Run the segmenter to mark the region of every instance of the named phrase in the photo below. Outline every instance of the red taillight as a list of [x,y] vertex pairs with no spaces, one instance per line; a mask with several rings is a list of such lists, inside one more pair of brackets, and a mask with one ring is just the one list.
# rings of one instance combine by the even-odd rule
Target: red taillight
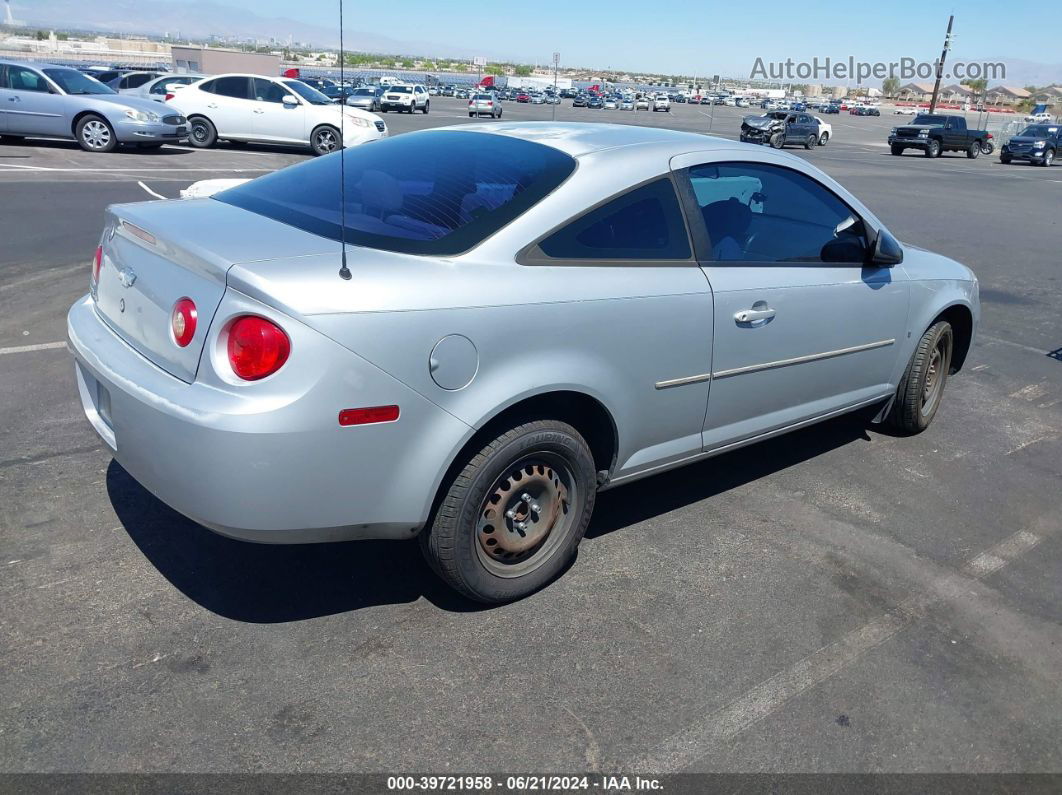
[[102,263],[102,246],[98,246],[95,252],[92,265],[92,272],[91,277],[93,285],[97,284],[99,279]]
[[186,297],[176,301],[171,314],[171,327],[174,340],[178,346],[185,347],[190,343],[195,334],[197,322],[197,310],[193,301]]
[[346,409],[339,412],[338,419],[340,426],[348,426],[379,423],[396,421],[399,417],[400,411],[397,405]]
[[248,315],[241,317],[234,322],[229,329],[227,349],[229,361],[234,373],[244,380],[257,380],[272,374],[282,367],[290,352],[290,342],[286,334],[279,326],[261,317]]
[[165,101],[169,101],[175,97],[175,93],[166,93],[165,96]]
[[488,101],[486,102],[487,106],[492,106],[493,104],[493,102],[492,101]]

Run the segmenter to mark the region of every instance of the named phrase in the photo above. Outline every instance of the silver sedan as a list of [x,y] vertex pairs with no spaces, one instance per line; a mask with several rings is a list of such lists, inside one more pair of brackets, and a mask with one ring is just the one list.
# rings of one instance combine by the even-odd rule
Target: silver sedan
[[130,144],[148,148],[155,148],[187,137],[187,120],[179,113],[149,100],[119,94],[96,80],[68,67],[0,60],[0,136],[7,138],[41,137],[76,140],[83,149],[94,152],[111,152],[121,144]]
[[372,86],[367,87],[361,87],[353,89],[345,101],[348,106],[359,108],[373,113],[381,111],[381,99],[384,89],[380,87]]
[[[434,571],[462,594],[487,603],[517,599],[548,583],[571,559],[588,525],[598,492],[867,406],[904,434],[924,430],[939,410],[947,379],[963,367],[979,318],[978,281],[966,266],[898,241],[859,199],[806,161],[788,154],[704,136],[633,125],[521,123],[478,124],[410,133],[291,167],[204,199],[118,205],[109,207],[87,294],[68,313],[68,333],[84,412],[120,464],[163,502],[220,533],[262,543],[417,537]],[[339,206],[340,157],[345,158],[345,205]]]

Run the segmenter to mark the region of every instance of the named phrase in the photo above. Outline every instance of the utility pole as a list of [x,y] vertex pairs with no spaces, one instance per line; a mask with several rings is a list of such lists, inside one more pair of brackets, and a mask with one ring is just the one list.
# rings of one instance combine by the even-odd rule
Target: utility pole
[[935,113],[939,98],[940,86],[943,74],[945,61],[947,54],[951,47],[952,35],[952,29],[954,16],[950,15],[945,40],[941,56],[937,66],[935,82],[929,112],[931,114]]

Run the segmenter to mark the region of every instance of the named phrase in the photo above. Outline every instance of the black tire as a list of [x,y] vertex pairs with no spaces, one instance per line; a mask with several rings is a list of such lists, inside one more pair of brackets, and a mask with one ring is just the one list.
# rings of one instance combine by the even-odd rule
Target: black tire
[[941,143],[935,140],[930,140],[927,144],[923,154],[929,158],[935,158],[940,156],[942,152]]
[[923,334],[899,383],[893,405],[888,416],[888,422],[896,429],[909,434],[920,433],[930,425],[940,405],[949,373],[954,347],[954,335],[951,325],[946,321],[938,321]]
[[107,120],[95,114],[87,114],[78,121],[75,129],[78,144],[83,150],[96,153],[105,153],[114,151],[119,144],[113,128]]
[[830,138],[829,133],[824,131],[820,136],[818,140],[818,146],[826,146]]
[[314,155],[319,156],[330,154],[343,148],[341,135],[338,129],[330,125],[320,125],[312,131],[310,138],[310,145]]
[[892,145],[890,151],[893,156],[900,156],[903,154],[904,148],[901,146],[896,145]]
[[804,143],[805,150],[811,150],[817,146],[818,142],[817,136],[813,134],[808,136]]
[[193,147],[200,148],[210,148],[216,145],[217,141],[217,130],[210,120],[201,116],[197,116],[189,118],[189,142]]
[[1001,153],[1000,158],[1000,162],[1003,164],[1009,164],[1012,162],[1012,158],[1010,154]]
[[422,113],[426,115],[429,113],[430,105],[430,101],[427,101],[422,109]]
[[994,152],[995,148],[994,143],[989,140],[985,140],[980,144],[981,154],[990,155]]
[[477,115],[469,111],[469,117],[472,118],[476,116]]
[[976,159],[980,155],[981,151],[981,147],[980,142],[975,141],[969,145],[966,151],[966,156],[970,159]]
[[421,549],[433,570],[449,585],[472,600],[494,604],[507,602],[527,596],[552,580],[572,558],[590,520],[596,496],[597,481],[593,457],[583,437],[572,426],[552,419],[525,422],[499,435],[474,454],[446,487],[431,524],[420,535]]
[[1040,164],[1041,166],[1046,167],[1051,167],[1055,154],[1055,149],[1046,149]]
[[4,135],[0,135],[0,143],[7,144],[15,144],[20,142],[24,139],[22,136]]
[[771,148],[778,149],[783,148],[786,141],[784,133],[777,133],[772,135],[769,141]]

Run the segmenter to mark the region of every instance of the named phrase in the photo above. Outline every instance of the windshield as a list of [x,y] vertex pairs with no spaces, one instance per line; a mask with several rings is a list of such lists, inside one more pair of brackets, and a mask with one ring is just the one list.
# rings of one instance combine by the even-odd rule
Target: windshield
[[1020,137],[1046,138],[1054,136],[1061,129],[1057,126],[1037,125],[1033,125],[1028,127],[1020,133]]
[[574,171],[575,160],[555,148],[507,136],[440,130],[405,134],[284,169],[215,195],[215,199],[334,240],[340,240],[340,156],[345,160],[346,238],[351,244],[404,253],[445,256],[459,254],[481,242],[545,197]]
[[911,124],[917,125],[930,126],[944,126],[947,120],[947,117],[926,115],[917,115]]
[[76,70],[68,68],[47,68],[42,71],[52,80],[68,95],[113,94],[117,92],[96,80]]
[[315,105],[330,105],[334,103],[325,95],[313,88],[298,80],[284,80],[283,84],[292,90],[309,103]]

